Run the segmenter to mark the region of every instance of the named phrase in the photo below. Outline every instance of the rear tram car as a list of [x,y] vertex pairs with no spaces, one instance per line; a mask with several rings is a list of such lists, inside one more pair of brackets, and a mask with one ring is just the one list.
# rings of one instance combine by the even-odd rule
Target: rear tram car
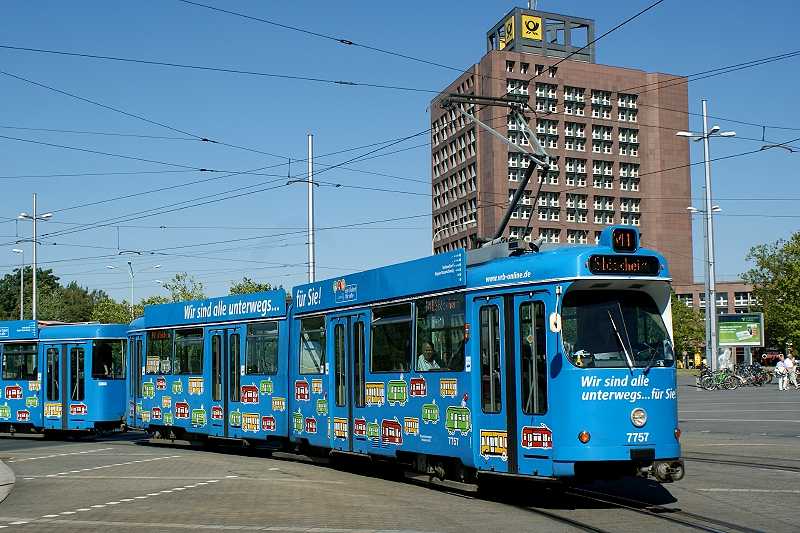
[[283,291],[146,307],[144,318],[130,330],[134,422],[160,437],[199,436],[243,439],[286,449],[343,452],[400,461],[415,469],[442,478],[470,480],[498,473],[545,479],[602,478],[646,472],[665,482],[683,477],[677,421],[676,374],[671,338],[670,279],[664,257],[640,246],[636,228],[611,226],[602,233],[597,246],[567,246],[524,252],[508,241],[468,252],[461,250],[294,287],[291,307],[286,309]]
[[60,324],[32,321],[0,321],[0,352],[2,356],[2,373],[0,381],[0,432],[86,432],[93,433],[118,429],[125,425],[125,347],[128,325],[83,323],[79,324]]

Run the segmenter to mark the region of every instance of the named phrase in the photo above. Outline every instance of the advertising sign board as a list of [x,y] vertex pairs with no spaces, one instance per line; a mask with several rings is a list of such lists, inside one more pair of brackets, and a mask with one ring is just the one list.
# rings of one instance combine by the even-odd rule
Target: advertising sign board
[[720,314],[718,321],[718,338],[720,346],[751,346],[764,347],[764,322],[762,313],[742,313],[740,314]]

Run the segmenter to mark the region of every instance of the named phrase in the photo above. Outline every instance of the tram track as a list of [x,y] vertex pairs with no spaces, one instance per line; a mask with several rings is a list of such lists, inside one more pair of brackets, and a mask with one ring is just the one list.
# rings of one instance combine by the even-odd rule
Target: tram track
[[564,494],[571,494],[594,502],[626,509],[636,513],[645,515],[696,530],[711,533],[728,533],[732,532],[745,533],[762,533],[761,530],[754,529],[736,524],[723,520],[705,516],[675,508],[657,505],[626,497],[573,487],[566,490]]
[[800,467],[795,466],[772,464],[766,464],[749,461],[741,461],[726,459],[720,459],[707,457],[687,456],[686,455],[682,458],[686,461],[713,464],[744,467],[749,468],[754,468],[768,470],[784,471],[796,473],[800,473]]

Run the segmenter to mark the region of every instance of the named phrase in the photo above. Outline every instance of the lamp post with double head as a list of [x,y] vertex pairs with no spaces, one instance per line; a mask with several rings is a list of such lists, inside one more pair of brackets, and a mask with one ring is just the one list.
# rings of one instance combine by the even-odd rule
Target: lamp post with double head
[[[136,272],[134,270],[132,264],[132,260],[127,260],[126,262],[128,267],[130,283],[130,302],[129,306],[130,310],[131,321],[135,319],[134,312],[134,285]],[[161,268],[161,264],[157,264],[138,272],[145,272],[149,270],[155,270]],[[117,268],[112,265],[106,265],[106,269],[114,270]],[[127,251],[128,252],[122,251],[120,255],[127,253],[139,253],[141,252]]]
[[703,213],[705,219],[706,271],[705,282],[706,304],[706,356],[712,370],[717,369],[717,325],[715,263],[715,254],[714,239],[712,194],[709,143],[710,137],[733,137],[737,134],[733,131],[720,131],[720,127],[716,125],[709,130],[707,116],[707,101],[702,99],[703,133],[684,131],[676,132],[677,136],[691,139],[696,142],[702,140],[704,144],[705,194],[705,210],[695,210]]
[[32,319],[36,321],[37,315],[37,227],[37,221],[45,221],[50,219],[53,215],[49,212],[41,215],[37,215],[37,195],[33,192],[33,209],[31,214],[24,212],[20,213],[17,218],[20,220],[32,220],[32,311]]

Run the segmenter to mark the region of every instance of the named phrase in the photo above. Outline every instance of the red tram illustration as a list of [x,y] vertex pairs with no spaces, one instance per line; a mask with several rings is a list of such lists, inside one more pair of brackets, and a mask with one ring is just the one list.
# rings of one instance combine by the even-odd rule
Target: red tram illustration
[[297,380],[295,383],[295,399],[297,400],[306,401],[310,399],[309,386],[307,382],[303,380]]
[[402,425],[396,420],[383,420],[381,424],[381,434],[383,443],[398,445],[402,445]]
[[546,449],[552,449],[552,433],[551,429],[542,423],[539,427],[525,426],[522,429],[521,447],[529,449],[533,448]]

